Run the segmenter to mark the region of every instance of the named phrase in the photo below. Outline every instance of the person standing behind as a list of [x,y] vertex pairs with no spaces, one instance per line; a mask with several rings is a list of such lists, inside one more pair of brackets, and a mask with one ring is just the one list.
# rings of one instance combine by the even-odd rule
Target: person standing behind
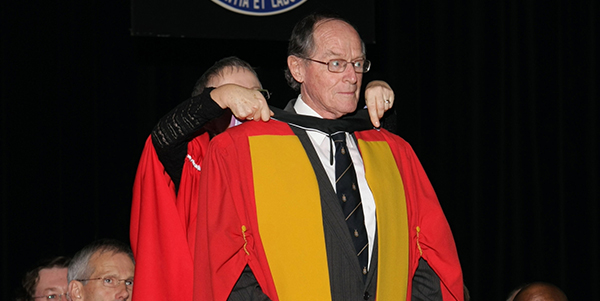
[[451,231],[431,185],[419,161],[407,141],[382,129],[373,129],[363,109],[356,112],[363,73],[369,71],[370,63],[366,58],[365,47],[356,30],[346,21],[333,15],[313,14],[297,23],[292,33],[288,50],[289,79],[300,91],[298,98],[283,111],[272,109],[276,115],[267,123],[247,123],[229,129],[212,140],[205,156],[201,174],[194,276],[194,300],[464,300],[461,268]]
[[[240,119],[269,120],[270,112],[263,95],[260,93],[261,85],[252,67],[244,61],[236,57],[228,57],[217,62],[203,74],[196,84],[191,98],[180,104],[160,120],[148,138],[141,157],[134,184],[130,229],[130,240],[137,263],[136,276],[137,283],[134,293],[135,300],[146,300],[154,298],[164,300],[191,300],[193,284],[193,256],[197,210],[197,199],[202,160],[211,136],[226,129],[230,122],[232,113],[226,110],[229,106]],[[219,91],[227,91],[228,98],[220,98]]]
[[52,300],[60,301],[67,300],[67,285],[68,287],[67,277],[68,265],[70,261],[69,257],[59,256],[47,261],[33,269],[27,272],[22,281],[22,296],[17,298],[17,301]]

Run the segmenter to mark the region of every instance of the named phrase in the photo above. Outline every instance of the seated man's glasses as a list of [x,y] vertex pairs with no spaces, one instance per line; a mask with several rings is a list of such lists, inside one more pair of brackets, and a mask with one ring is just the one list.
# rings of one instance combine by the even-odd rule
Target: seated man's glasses
[[351,63],[356,73],[367,73],[370,69],[371,65],[370,61],[365,59],[361,59],[351,62],[345,60],[339,59],[334,59],[327,62],[320,61],[309,58],[304,58],[310,61],[322,64],[327,65],[329,71],[335,73],[340,73],[345,71],[348,63]]
[[81,279],[76,279],[77,281],[81,281],[81,282],[85,281],[102,280],[102,284],[106,287],[110,287],[112,288],[117,287],[123,281],[125,285],[128,290],[131,290],[133,285],[133,280],[131,279],[118,279],[115,277],[99,277],[101,278]]

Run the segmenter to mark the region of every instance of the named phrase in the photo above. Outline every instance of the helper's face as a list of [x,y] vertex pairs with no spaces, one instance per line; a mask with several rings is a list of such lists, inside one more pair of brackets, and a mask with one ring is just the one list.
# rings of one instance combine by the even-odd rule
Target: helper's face
[[[357,106],[362,79],[362,73],[356,73],[350,62],[342,73],[335,73],[328,71],[327,65],[300,59],[296,70],[300,76],[302,100],[324,118],[329,119],[335,119],[355,111]],[[339,20],[327,20],[316,24],[313,36],[315,47],[315,51],[310,58],[318,61],[327,62],[334,59],[341,59],[349,62],[366,58],[362,50],[362,43],[358,34],[351,25]],[[292,66],[289,70],[294,70]]]
[[[89,279],[113,277],[115,279],[120,280],[124,279],[133,280],[135,267],[131,259],[124,253],[105,252],[97,253],[90,258],[89,265],[93,272]],[[104,279],[88,281],[85,285],[81,285],[78,291],[71,290],[71,296],[72,300],[91,301],[131,300],[131,293],[132,287],[126,287],[125,283],[122,281],[114,287],[108,287],[103,284]]]
[[60,268],[57,267],[53,268],[48,268],[40,270],[39,275],[39,279],[36,288],[35,292],[35,296],[43,296],[56,295],[55,300],[59,301],[62,300],[67,300],[66,297],[67,288],[68,284],[67,279],[67,268]]

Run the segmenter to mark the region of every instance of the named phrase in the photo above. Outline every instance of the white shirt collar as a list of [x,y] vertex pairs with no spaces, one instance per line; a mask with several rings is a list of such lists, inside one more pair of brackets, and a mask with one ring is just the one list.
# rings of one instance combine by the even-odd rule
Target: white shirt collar
[[[299,94],[296,102],[294,108],[297,114],[315,117],[323,119],[318,113],[306,104],[302,99],[301,94]],[[323,142],[323,140],[327,138],[327,135],[320,132],[314,131],[307,131],[307,134],[313,138],[317,145],[321,145]]]
[[294,108],[297,114],[310,116],[320,118],[324,118],[321,116],[314,110],[305,103],[302,99],[301,94],[299,94],[296,102],[294,106]]

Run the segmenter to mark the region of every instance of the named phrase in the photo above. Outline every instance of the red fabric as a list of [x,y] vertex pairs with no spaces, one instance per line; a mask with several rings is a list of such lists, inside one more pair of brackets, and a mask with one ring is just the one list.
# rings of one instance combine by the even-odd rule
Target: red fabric
[[[258,129],[253,133],[269,133],[275,135],[293,135],[287,124],[275,121],[264,122],[249,122],[229,129],[212,140],[203,163],[204,172],[201,177],[196,247],[196,259],[194,263],[194,300],[226,300],[245,266],[249,265],[264,293],[272,300],[278,300],[275,288],[258,232],[256,209],[254,205],[254,194],[249,145],[246,135],[250,135],[249,130]],[[242,225],[247,229],[244,233]]]
[[[196,235],[197,200],[200,172],[187,157],[184,164],[180,186],[180,194],[176,195],[174,185],[157,156],[150,137],[145,145],[139,164],[134,184],[130,228],[130,242],[136,260],[135,283],[132,297],[134,301],[149,300],[192,300],[193,284],[193,265],[194,243]],[[188,152],[199,167],[208,144],[208,134],[198,137],[188,144]]]
[[[384,130],[378,131],[373,130],[356,133],[357,138],[367,141],[377,141],[386,140],[390,146],[402,178],[406,197],[410,236],[409,269],[410,273],[407,296],[411,296],[412,291],[412,277],[418,266],[419,259],[423,257],[440,278],[443,300],[464,300],[464,293],[462,272],[453,236],[433,188],[421,164],[411,146],[403,139]],[[422,256],[418,246],[423,252]],[[416,233],[419,226],[420,232]]]
[[[262,135],[294,135],[288,125],[277,121],[265,123],[252,122],[230,129],[212,140],[204,162],[204,171],[201,177],[196,248],[196,260],[194,264],[194,300],[226,300],[246,264],[250,265],[263,291],[273,300],[278,300],[277,294],[258,232],[251,163],[248,137]],[[409,268],[411,280],[420,258],[419,245],[423,252],[422,256],[440,277],[444,300],[463,300],[462,274],[452,234],[432,187],[421,165],[409,144],[402,139],[385,131],[371,130],[357,133],[357,137],[369,141],[379,141],[386,140],[390,145],[402,177],[406,194],[410,236],[409,246],[410,258]],[[412,281],[409,280],[408,297],[411,293]],[[417,225],[421,229],[417,238]],[[248,231],[242,232],[242,226],[246,227]]]

